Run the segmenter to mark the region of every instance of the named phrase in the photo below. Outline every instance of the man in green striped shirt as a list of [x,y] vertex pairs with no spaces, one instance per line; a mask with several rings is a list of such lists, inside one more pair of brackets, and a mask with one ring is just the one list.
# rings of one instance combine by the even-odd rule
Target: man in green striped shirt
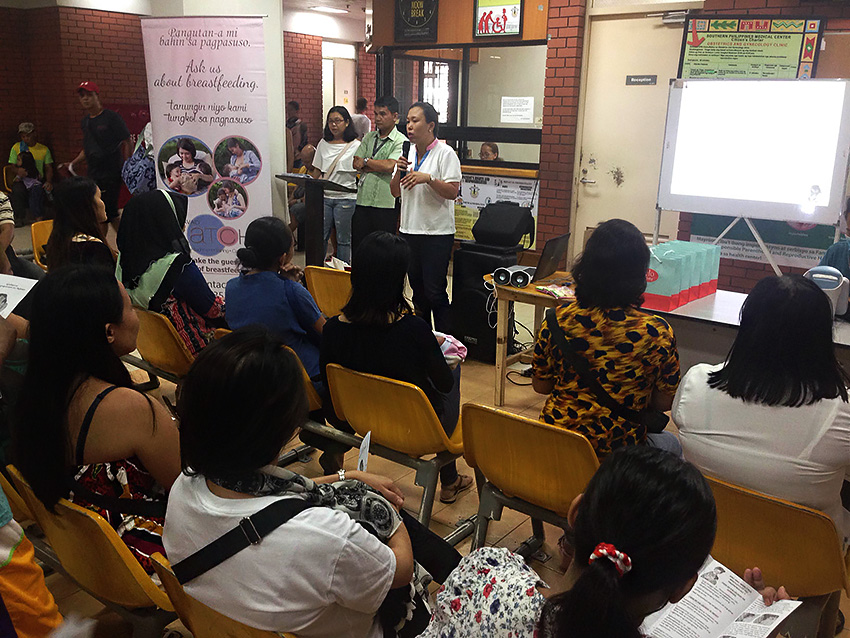
[[376,130],[366,134],[355,154],[354,167],[361,175],[355,211],[352,222],[352,255],[363,238],[375,231],[397,232],[398,216],[395,199],[390,192],[390,182],[396,163],[402,152],[402,146],[407,139],[397,128],[399,105],[397,99],[391,96],[384,96],[374,102]]

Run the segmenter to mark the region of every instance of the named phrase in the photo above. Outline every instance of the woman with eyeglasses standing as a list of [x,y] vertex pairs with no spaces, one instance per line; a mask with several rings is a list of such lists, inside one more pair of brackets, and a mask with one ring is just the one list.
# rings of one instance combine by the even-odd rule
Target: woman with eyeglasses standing
[[347,263],[351,263],[351,223],[356,203],[356,172],[353,165],[354,156],[359,144],[348,110],[341,106],[333,106],[327,115],[323,138],[317,146],[313,163],[314,169],[311,173],[313,177],[320,177],[355,190],[351,192],[326,190],[324,196],[324,241],[326,246],[330,237],[332,228],[336,227],[337,239],[337,257]]

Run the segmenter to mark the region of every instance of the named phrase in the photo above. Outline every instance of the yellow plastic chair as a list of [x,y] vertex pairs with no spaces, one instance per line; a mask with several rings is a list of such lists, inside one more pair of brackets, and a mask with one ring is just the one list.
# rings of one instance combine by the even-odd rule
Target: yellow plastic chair
[[164,627],[175,619],[174,609],[166,594],[157,587],[110,525],[94,511],[76,505],[62,498],[55,507],[55,512],[49,512],[35,495],[27,482],[16,468],[11,465],[7,468],[20,494],[53,548],[65,572],[78,586],[121,615],[134,625],[134,638],[159,638]]
[[24,501],[23,499],[4,474],[0,471],[0,486],[9,504],[13,517],[22,527],[26,527],[30,523],[35,522],[35,518]]
[[169,561],[159,553],[155,553],[151,558],[156,572],[160,579],[183,624],[191,631],[194,638],[280,638],[296,638],[292,634],[286,633],[281,634],[270,631],[256,629],[230,618],[209,607],[187,594],[171,569]]
[[350,272],[317,266],[306,266],[305,273],[307,287],[319,308],[326,317],[338,316],[349,299],[351,292]]
[[136,357],[124,357],[127,361],[160,377],[176,383],[186,374],[194,361],[194,357],[185,344],[170,321],[164,315],[136,307],[136,311],[140,324],[137,342],[137,348],[143,359],[140,363]]
[[[326,369],[331,396],[337,416],[348,423],[362,437],[371,431],[371,453],[378,455],[416,470],[415,483],[424,488],[418,519],[426,528],[430,521],[440,468],[463,454],[462,429],[460,421],[451,437],[447,436],[425,393],[415,385],[375,375],[355,372],[336,364],[329,364]],[[332,437],[358,447],[360,439],[328,427],[339,435]],[[433,454],[437,456],[427,460],[419,457]]]
[[2,190],[7,193],[11,193],[12,189],[12,185],[15,180],[17,176],[17,167],[9,165],[3,166],[3,177]]
[[848,578],[847,558],[842,551],[842,541],[831,518],[820,511],[747,489],[715,478],[706,477],[717,501],[718,527],[712,556],[741,577],[747,567],[759,566],[766,582],[784,585],[790,594],[808,599],[789,621],[796,623],[792,635],[799,631],[822,638],[833,637],[839,609],[840,591],[850,592]]
[[53,225],[53,220],[36,221],[30,226],[30,230],[33,249],[33,255],[35,263],[43,269],[47,272],[48,268],[45,257],[45,247],[52,231]]
[[580,434],[501,410],[468,402],[462,409],[464,457],[469,465],[480,471],[487,480],[481,488],[475,535],[472,548],[476,549],[484,545],[490,520],[499,520],[504,506],[529,514],[532,518],[533,537],[524,542],[520,549],[523,555],[529,556],[539,549],[544,540],[542,520],[563,528],[568,528],[566,517],[573,498],[582,493],[599,466],[596,454],[588,440]]
[[717,501],[718,529],[712,555],[740,576],[747,567],[760,566],[767,582],[785,585],[786,589],[795,596],[806,597],[825,595],[842,589],[850,593],[847,570],[840,537],[831,518],[820,511],[747,489],[715,478],[706,477]]

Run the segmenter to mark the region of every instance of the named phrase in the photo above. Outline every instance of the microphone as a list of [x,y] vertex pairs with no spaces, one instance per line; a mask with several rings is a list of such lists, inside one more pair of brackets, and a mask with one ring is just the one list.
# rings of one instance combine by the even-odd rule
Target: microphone
[[[408,157],[411,144],[409,140],[403,143],[402,151],[402,155],[406,160]],[[407,170],[402,170],[404,171],[400,171],[400,175],[403,179],[407,174]]]

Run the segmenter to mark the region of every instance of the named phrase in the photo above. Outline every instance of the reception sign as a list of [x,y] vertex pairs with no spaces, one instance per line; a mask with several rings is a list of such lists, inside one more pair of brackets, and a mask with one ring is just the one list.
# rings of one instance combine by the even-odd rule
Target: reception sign
[[266,77],[262,18],[180,17],[176,18],[149,18],[142,21],[152,128],[159,186],[189,196],[189,212],[186,233],[194,259],[213,291],[223,293],[225,282],[237,274],[236,250],[243,244],[245,230],[252,219],[271,214],[271,173],[266,163],[269,158]]

